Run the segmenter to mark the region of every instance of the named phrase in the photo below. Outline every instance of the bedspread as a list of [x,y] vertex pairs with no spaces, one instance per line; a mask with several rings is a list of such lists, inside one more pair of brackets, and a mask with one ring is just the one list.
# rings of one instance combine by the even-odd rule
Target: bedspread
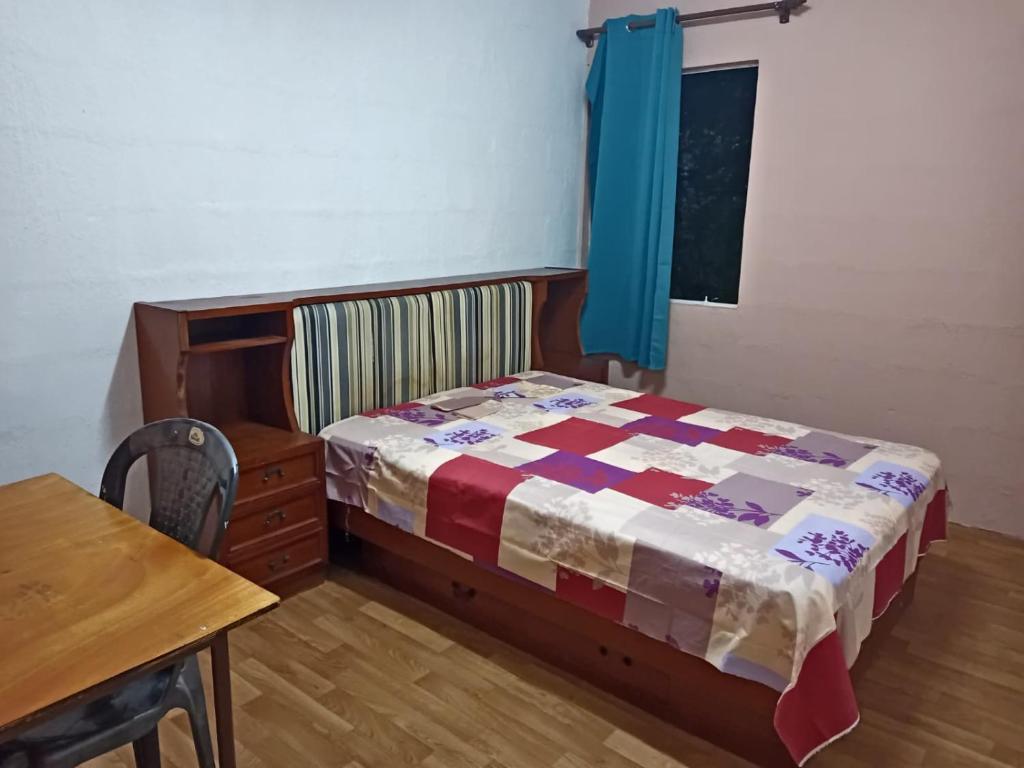
[[540,585],[564,599],[704,659],[723,671],[759,682],[781,692],[774,725],[797,763],[856,724],[858,715],[848,672],[870,627],[912,573],[929,542],[945,537],[946,488],[937,456],[925,450],[885,441],[845,435],[531,371],[345,419],[322,430],[327,443],[328,495],[477,562]]

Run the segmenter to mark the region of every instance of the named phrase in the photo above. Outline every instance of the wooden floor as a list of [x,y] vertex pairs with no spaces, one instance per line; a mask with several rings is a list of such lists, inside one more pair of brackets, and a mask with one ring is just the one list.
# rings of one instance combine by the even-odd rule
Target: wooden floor
[[[297,766],[467,768],[658,768],[750,765],[548,667],[498,641],[363,576],[336,569],[327,584],[286,601],[282,607],[232,636],[235,719],[242,768],[291,768]],[[1024,542],[956,527],[949,543],[937,543],[924,561],[915,602],[857,684],[863,720],[857,729],[809,761],[812,768],[878,766],[1024,766]],[[184,768],[197,764],[184,717],[178,713],[160,725],[165,767]],[[89,764],[90,768],[132,766],[130,751],[124,750]]]

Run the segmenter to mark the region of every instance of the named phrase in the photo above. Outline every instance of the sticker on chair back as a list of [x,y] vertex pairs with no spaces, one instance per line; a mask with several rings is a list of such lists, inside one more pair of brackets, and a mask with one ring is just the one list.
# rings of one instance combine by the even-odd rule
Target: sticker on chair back
[[191,444],[198,447],[203,445],[205,441],[205,436],[203,431],[198,427],[192,426],[188,435],[188,439]]

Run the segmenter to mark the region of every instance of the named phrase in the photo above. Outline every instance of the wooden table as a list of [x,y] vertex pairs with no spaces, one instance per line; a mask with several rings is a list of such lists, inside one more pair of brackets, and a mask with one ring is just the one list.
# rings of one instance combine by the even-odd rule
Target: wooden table
[[10,739],[46,718],[105,695],[130,680],[170,664],[207,646],[211,647],[218,746],[221,768],[235,768],[227,631],[274,607],[280,599],[100,500],[57,474],[49,474],[0,487],[0,743]]

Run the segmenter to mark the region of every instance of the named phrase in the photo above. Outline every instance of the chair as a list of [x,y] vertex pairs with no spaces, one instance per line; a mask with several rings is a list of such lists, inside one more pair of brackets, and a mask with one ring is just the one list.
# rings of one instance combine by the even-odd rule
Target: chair
[[[222,433],[210,425],[193,419],[175,418],[150,423],[127,437],[113,453],[104,471],[99,497],[119,508],[123,507],[128,471],[139,458],[146,456],[150,477],[150,526],[206,556],[216,559],[236,493],[239,469],[233,449]],[[160,764],[157,724],[170,709],[181,708],[187,712],[201,768],[215,768],[205,698],[196,655],[128,684],[112,694],[58,716],[25,733],[12,743],[0,746],[0,768],[69,768],[131,742],[138,768],[149,768]]]

